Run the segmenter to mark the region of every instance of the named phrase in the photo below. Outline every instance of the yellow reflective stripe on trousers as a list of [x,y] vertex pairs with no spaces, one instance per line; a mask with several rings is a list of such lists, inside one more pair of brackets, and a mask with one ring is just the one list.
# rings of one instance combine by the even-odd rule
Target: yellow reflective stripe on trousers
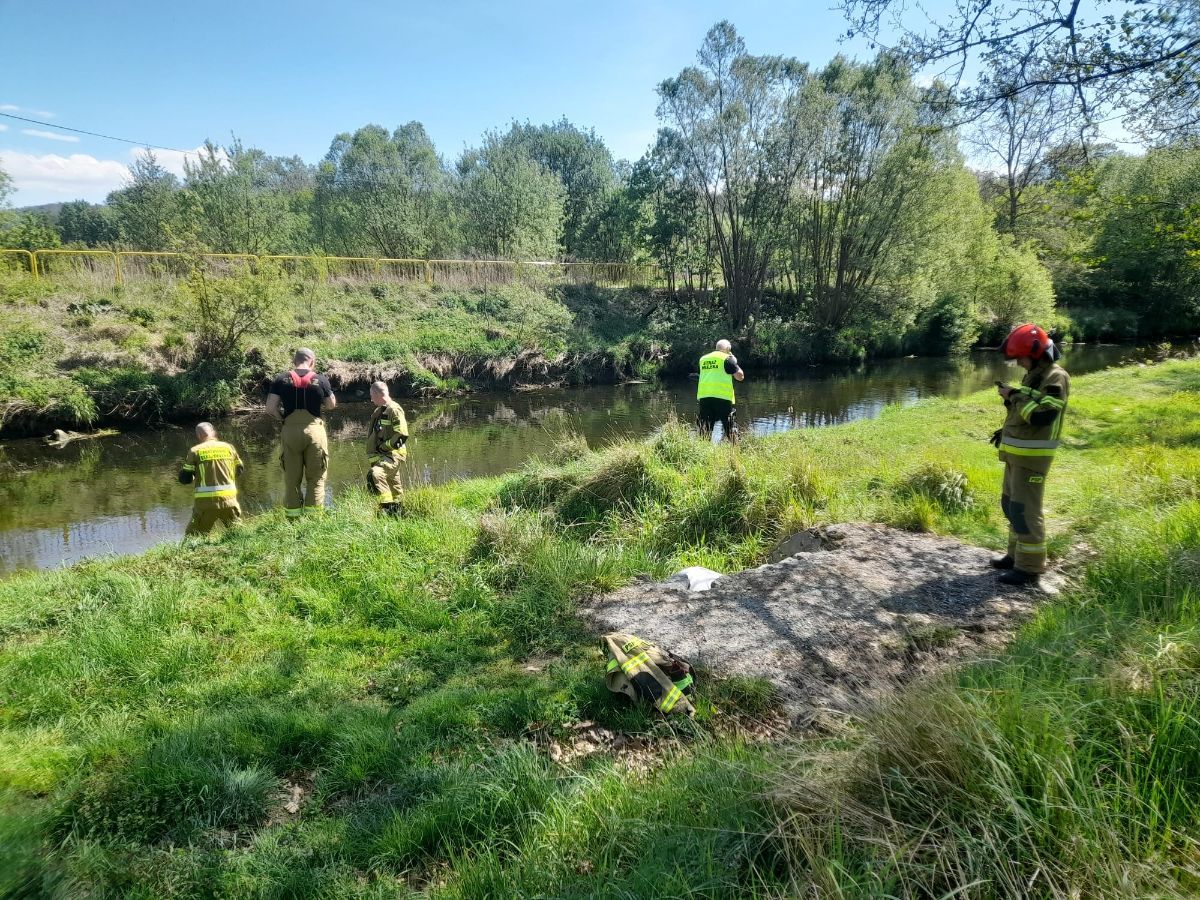
[[288,518],[297,518],[303,515],[303,511],[302,508],[286,508],[285,513]]
[[1017,547],[1018,552],[1031,553],[1042,553],[1046,552],[1047,545],[1045,543],[1033,544],[1029,544],[1018,542]]
[[648,653],[642,652],[624,662],[621,666],[622,670],[625,674],[629,674],[633,670],[637,668],[648,661]]

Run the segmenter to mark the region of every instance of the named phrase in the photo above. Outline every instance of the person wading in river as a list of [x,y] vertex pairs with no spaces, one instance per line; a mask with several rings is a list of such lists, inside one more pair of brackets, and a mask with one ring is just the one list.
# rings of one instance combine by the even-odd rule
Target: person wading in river
[[[328,378],[315,372],[315,352],[302,347],[294,353],[292,369],[273,378],[266,404],[267,413],[283,421],[281,444],[281,461],[284,472],[284,503],[286,515],[290,518],[299,517],[305,507],[324,507],[325,481],[328,464],[328,440],[321,413],[336,407],[336,399]],[[302,496],[301,485],[306,488]]]
[[202,422],[196,426],[195,432],[199,442],[189,450],[178,476],[179,482],[183,484],[195,483],[193,513],[184,536],[202,535],[212,530],[219,521],[228,528],[240,524],[241,512],[237,497],[236,479],[241,473],[244,467],[236,449],[231,445],[218,439],[217,433],[212,423]]
[[699,381],[697,391],[697,425],[701,436],[709,436],[717,422],[722,422],[724,439],[736,444],[737,438],[734,380],[742,382],[745,375],[731,351],[731,342],[723,339],[716,342],[716,350],[701,357],[699,361]]
[[1066,371],[1058,366],[1059,351],[1043,330],[1032,324],[1024,324],[1013,329],[1002,347],[1006,359],[1015,360],[1027,372],[1019,388],[999,383],[997,389],[1008,410],[1003,427],[994,433],[991,440],[1005,465],[1001,507],[1010,525],[1008,552],[991,563],[995,568],[1006,570],[998,577],[1002,583],[1016,585],[1035,583],[1046,568],[1046,540],[1043,511],[1045,481],[1058,446],[1068,399],[1070,379]]
[[368,461],[370,466],[367,479],[369,489],[377,496],[380,512],[390,515],[398,515],[401,510],[400,502],[403,492],[400,476],[401,465],[407,455],[408,428],[404,411],[390,396],[387,384],[381,381],[371,383],[370,398],[375,407],[368,429],[367,442]]

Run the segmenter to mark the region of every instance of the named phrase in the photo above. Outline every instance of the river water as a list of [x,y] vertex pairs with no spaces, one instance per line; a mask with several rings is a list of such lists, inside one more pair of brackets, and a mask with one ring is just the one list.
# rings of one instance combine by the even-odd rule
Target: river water
[[[55,450],[36,440],[13,440],[0,447],[0,573],[57,566],[96,556],[133,553],[181,536],[190,515],[190,488],[177,483],[178,466],[194,439],[191,428],[174,427],[71,443]],[[482,393],[452,400],[403,401],[412,434],[406,484],[427,484],[513,470],[554,443],[555,436],[568,429],[585,435],[593,447],[621,438],[647,435],[674,413],[687,420],[694,414],[694,381],[508,393]],[[908,404],[930,396],[960,396],[989,386],[994,380],[1019,381],[1020,372],[993,353],[980,352],[957,360],[915,358],[885,361],[854,368],[820,367],[765,378],[752,373],[737,387],[739,427],[757,434],[842,423],[872,417],[888,404]],[[277,454],[277,427],[264,416],[249,416],[219,423],[222,438],[235,444],[248,464],[240,492],[243,510],[248,516],[280,504],[282,491]],[[371,404],[343,400],[328,420],[331,445],[329,488],[334,499],[347,486],[363,484],[366,470],[363,442]],[[1077,346],[1069,351],[1066,366],[1076,375],[1144,358],[1146,351],[1126,346]]]

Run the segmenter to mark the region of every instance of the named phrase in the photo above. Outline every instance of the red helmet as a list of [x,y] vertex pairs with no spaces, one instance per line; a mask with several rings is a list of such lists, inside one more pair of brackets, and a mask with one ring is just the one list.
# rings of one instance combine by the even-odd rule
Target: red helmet
[[1036,360],[1042,358],[1053,345],[1046,332],[1034,324],[1029,323],[1016,326],[1010,333],[1004,342],[1001,349],[1006,359],[1013,359],[1027,357]]

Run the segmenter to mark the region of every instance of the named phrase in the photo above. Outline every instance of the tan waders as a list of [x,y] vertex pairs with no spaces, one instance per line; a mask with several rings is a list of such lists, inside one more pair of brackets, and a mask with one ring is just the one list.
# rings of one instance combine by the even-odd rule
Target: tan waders
[[194,504],[192,517],[185,531],[185,536],[192,536],[205,534],[212,530],[218,522],[224,523],[226,527],[234,527],[241,524],[241,511],[237,500],[203,500],[197,499]]
[[[284,503],[286,515],[290,518],[299,517],[305,507],[323,507],[325,499],[325,482],[328,464],[328,441],[324,421],[301,408],[288,415],[283,424],[281,461],[284,472]],[[305,488],[302,496],[302,484]]]
[[372,492],[376,494],[380,505],[392,504],[398,502],[402,498],[403,490],[400,474],[403,460],[397,454],[389,454],[373,464],[369,470],[368,477]]

